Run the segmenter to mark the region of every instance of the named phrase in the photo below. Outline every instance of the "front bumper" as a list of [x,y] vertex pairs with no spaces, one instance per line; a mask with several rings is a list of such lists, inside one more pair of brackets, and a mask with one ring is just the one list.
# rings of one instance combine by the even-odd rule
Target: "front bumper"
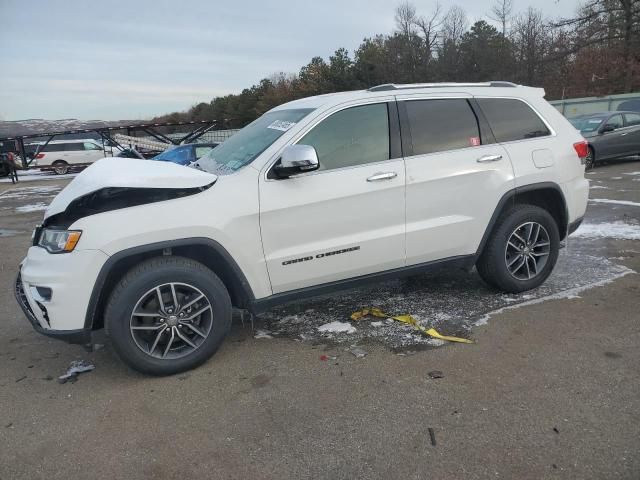
[[35,299],[27,294],[22,283],[21,273],[19,272],[16,279],[14,293],[17,301],[32,326],[38,333],[70,343],[83,345],[91,343],[91,334],[92,332],[90,328],[85,328],[73,330],[53,330],[45,328],[41,325],[41,321],[37,318],[32,304],[38,309],[43,321],[48,322],[48,314],[46,308],[42,305],[37,303]]
[[83,342],[87,339],[87,330],[90,334],[93,326],[86,321],[86,314],[93,289],[100,270],[109,257],[101,250],[80,250],[62,254],[51,254],[41,247],[32,246],[20,267],[19,277],[15,286],[16,297],[27,317],[39,332],[52,337],[69,337],[74,343]]

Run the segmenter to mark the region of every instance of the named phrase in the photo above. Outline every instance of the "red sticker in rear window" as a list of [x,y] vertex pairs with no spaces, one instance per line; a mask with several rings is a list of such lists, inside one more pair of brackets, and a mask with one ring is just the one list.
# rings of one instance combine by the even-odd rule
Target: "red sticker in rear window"
[[479,146],[480,144],[480,137],[471,137],[470,136],[469,141],[470,146]]

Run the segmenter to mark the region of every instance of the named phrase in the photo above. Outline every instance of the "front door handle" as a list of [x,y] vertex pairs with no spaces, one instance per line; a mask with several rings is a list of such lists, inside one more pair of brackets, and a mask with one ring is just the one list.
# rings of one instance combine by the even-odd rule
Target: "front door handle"
[[486,155],[479,158],[477,160],[478,163],[482,163],[493,162],[501,160],[503,156],[499,154],[495,154],[497,155]]
[[393,178],[397,177],[397,173],[395,172],[385,172],[381,173],[377,173],[367,178],[367,182],[374,182],[393,179]]

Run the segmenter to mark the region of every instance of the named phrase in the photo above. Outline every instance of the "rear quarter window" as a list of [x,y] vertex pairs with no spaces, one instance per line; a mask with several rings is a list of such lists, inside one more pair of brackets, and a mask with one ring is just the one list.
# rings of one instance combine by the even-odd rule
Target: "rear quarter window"
[[536,112],[523,101],[515,99],[477,98],[476,100],[487,120],[493,132],[497,142],[505,142],[549,136],[551,132]]

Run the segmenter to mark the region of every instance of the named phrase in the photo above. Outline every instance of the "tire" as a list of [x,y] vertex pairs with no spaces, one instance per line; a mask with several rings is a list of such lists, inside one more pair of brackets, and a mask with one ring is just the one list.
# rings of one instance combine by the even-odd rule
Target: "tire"
[[588,154],[586,158],[585,159],[585,170],[587,171],[591,170],[596,167],[595,166],[596,159],[595,158],[595,152],[591,146],[589,146],[588,149]]
[[[183,257],[163,256],[144,261],[129,271],[116,286],[110,296],[105,311],[105,329],[118,356],[130,367],[143,373],[160,376],[173,374],[192,369],[202,364],[216,352],[230,329],[232,314],[231,300],[224,284],[212,271],[200,263]],[[164,308],[159,308],[158,287],[163,299]],[[193,319],[188,318],[200,311],[204,310]],[[133,315],[134,311],[145,316]]]
[[[476,265],[478,272],[483,280],[490,285],[506,292],[517,293],[535,288],[541,285],[551,273],[557,261],[560,241],[558,227],[554,219],[549,212],[537,206],[522,204],[513,207],[502,214],[494,228],[484,249]],[[526,241],[537,246],[528,246],[519,239]],[[543,228],[536,231],[536,224]],[[537,235],[538,241],[532,240]],[[520,266],[519,270],[513,270]],[[548,247],[543,243],[548,243]]]
[[54,162],[53,162],[52,166],[55,173],[59,175],[63,175],[68,173],[70,169],[69,164],[66,162],[62,160],[58,160]]

